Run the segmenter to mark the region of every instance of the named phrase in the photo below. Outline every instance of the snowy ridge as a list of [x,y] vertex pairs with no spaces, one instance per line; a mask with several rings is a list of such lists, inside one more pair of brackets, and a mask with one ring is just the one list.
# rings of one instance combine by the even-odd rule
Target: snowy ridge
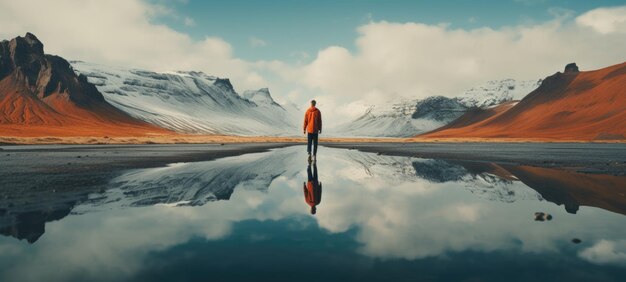
[[[131,171],[112,179],[109,184],[114,188],[101,193],[92,194],[91,198],[72,210],[73,215],[94,211],[163,204],[174,207],[179,206],[201,206],[213,201],[228,200],[236,189],[245,189],[266,192],[274,180],[281,175],[291,178],[299,174],[304,168],[302,147],[297,146],[267,152],[250,154],[213,161],[171,164],[165,167],[142,169]],[[460,183],[473,194],[492,201],[513,202],[524,199],[542,199],[537,192],[529,188],[519,190],[511,181],[487,172],[472,172],[461,165],[441,160],[388,156],[352,151],[341,151],[335,156],[341,160],[345,160],[364,170],[367,175],[379,178],[389,178],[390,183],[427,181],[435,183],[456,182]]]
[[518,81],[511,79],[502,80],[490,81],[483,85],[472,88],[455,97],[433,96],[423,99],[402,99],[398,101],[391,101],[378,105],[372,105],[358,118],[348,123],[341,125],[331,132],[335,135],[365,137],[409,137],[430,131],[445,125],[464,114],[470,108],[484,108],[493,106],[509,101],[521,99],[540,85],[541,80],[523,81]]
[[440,127],[457,118],[465,112],[465,108],[458,104],[452,99],[440,96],[436,96],[421,100],[403,100],[396,102],[390,102],[380,105],[373,105],[369,107],[363,115],[349,123],[340,126],[330,132],[336,135],[364,137],[370,136],[383,137],[408,137]]
[[94,83],[109,103],[135,117],[153,124],[179,132],[199,134],[262,135],[294,135],[297,131],[296,126],[290,119],[298,110],[293,106],[284,107],[274,101],[267,88],[246,91],[242,97],[236,92],[229,80],[207,75],[201,72],[188,71],[166,72],[161,73],[127,68],[106,66],[76,61],[71,62],[75,71],[88,77],[89,82]]
[[470,171],[461,164],[435,159],[425,159],[367,154],[350,151],[346,155],[352,162],[356,163],[365,170],[368,175],[379,177],[391,177],[390,182],[394,181],[401,182],[418,182],[424,180],[435,183],[441,183],[452,182],[461,183],[463,187],[471,193],[488,200],[510,203],[520,200],[528,200],[532,199],[543,200],[543,197],[536,191],[527,187],[522,187],[515,185],[513,180],[508,180],[487,171]]
[[233,192],[237,189],[257,190],[266,193],[273,180],[282,175],[294,176],[302,169],[302,158],[295,158],[296,150],[301,149],[293,147],[275,151],[249,154],[235,157],[224,158],[217,161],[211,161],[171,164],[165,167],[134,170],[112,179],[109,184],[114,188],[99,194],[93,194],[91,198],[82,205],[71,211],[76,214],[80,214],[93,211],[146,206],[161,204],[172,206],[201,206],[207,203],[222,200],[229,200]]
[[536,80],[517,81],[513,79],[505,79],[501,80],[488,81],[486,84],[472,88],[466,91],[461,95],[458,98],[460,102],[469,107],[477,107],[482,108],[496,105],[513,100],[520,100],[541,85],[542,79]]

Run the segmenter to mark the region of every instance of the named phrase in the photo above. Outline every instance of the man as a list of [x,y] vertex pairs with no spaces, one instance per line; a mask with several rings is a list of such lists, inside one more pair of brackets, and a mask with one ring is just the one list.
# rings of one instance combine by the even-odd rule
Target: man
[[303,186],[305,201],[310,207],[310,213],[314,215],[316,212],[316,206],[320,204],[321,200],[322,188],[322,184],[318,180],[318,175],[317,168],[316,164],[313,164],[313,174],[311,170],[311,165],[309,164],[307,168],[307,182]]
[[[318,134],[321,134],[322,130],[322,121],[321,112],[316,107],[316,101],[312,99],[311,103],[311,107],[305,112],[303,130],[306,135],[308,140],[307,147],[308,157],[308,161],[311,162],[316,160],[316,156],[318,143]],[[312,144],[313,146],[313,158],[311,154],[312,150]]]

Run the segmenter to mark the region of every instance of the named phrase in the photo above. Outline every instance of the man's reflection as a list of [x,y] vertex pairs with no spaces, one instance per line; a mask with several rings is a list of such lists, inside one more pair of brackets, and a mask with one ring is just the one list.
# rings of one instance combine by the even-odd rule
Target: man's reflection
[[318,173],[316,164],[314,162],[313,167],[313,173],[311,168],[311,164],[308,165],[307,170],[307,182],[303,184],[303,186],[305,201],[310,207],[310,214],[316,214],[316,206],[320,204],[321,200],[322,186],[321,182],[318,181]]

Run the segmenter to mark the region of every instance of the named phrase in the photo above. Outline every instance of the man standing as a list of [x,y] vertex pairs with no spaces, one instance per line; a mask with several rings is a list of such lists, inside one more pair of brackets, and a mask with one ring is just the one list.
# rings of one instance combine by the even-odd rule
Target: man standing
[[[321,113],[316,107],[316,101],[312,99],[311,103],[311,107],[306,111],[304,118],[304,123],[303,128],[304,134],[307,134],[308,144],[307,142],[308,161],[311,162],[316,160],[316,156],[318,143],[318,134],[321,134],[322,130],[322,120]],[[311,146],[313,145],[313,158],[311,152]]]

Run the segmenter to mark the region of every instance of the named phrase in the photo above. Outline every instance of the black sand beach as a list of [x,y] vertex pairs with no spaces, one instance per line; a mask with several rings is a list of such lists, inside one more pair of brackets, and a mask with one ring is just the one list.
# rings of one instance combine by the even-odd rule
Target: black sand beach
[[351,149],[388,155],[405,156],[439,159],[501,163],[565,169],[573,169],[580,172],[620,175],[626,175],[626,144],[584,143],[327,143],[323,145],[335,148]]

